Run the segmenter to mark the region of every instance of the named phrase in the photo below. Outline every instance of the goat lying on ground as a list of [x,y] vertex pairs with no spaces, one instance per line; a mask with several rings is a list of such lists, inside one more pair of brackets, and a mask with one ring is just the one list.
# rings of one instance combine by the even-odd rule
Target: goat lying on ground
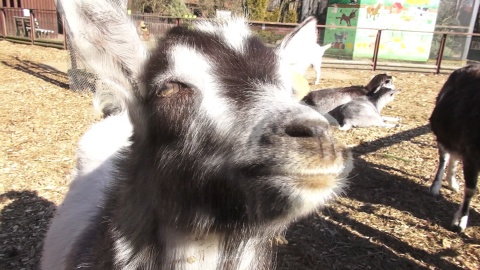
[[177,27],[170,30],[150,53],[146,51],[125,11],[109,1],[65,0],[60,1],[68,26],[70,41],[86,63],[104,80],[114,82],[117,87],[107,87],[126,102],[124,110],[105,119],[92,127],[81,140],[78,151],[77,172],[64,202],[58,209],[45,239],[42,266],[44,270],[88,268],[102,269],[273,269],[271,238],[284,232],[290,223],[314,211],[341,190],[352,164],[350,153],[333,141],[327,120],[310,107],[298,103],[292,93],[291,71],[283,53],[304,50],[302,41],[315,40],[316,19],[309,18],[290,34],[278,48],[269,48],[251,34],[245,22],[240,19],[199,22],[192,27]]
[[384,106],[393,101],[395,94],[398,90],[386,87],[378,87],[377,89],[373,90],[365,96],[356,97],[348,103],[341,105],[329,112],[330,115],[337,120],[341,130],[347,130],[353,127],[368,127],[372,126],[389,127],[394,127],[395,124],[385,122],[388,121],[397,122],[398,118],[382,116],[380,113]]
[[458,184],[454,178],[456,165],[459,159],[463,164],[463,172],[465,181],[464,198],[463,202],[459,209],[455,214],[452,224],[452,229],[459,231],[464,231],[467,226],[470,202],[477,189],[478,173],[480,166],[480,123],[479,119],[480,113],[480,66],[473,65],[458,69],[451,74],[442,88],[437,98],[435,107],[430,118],[430,124],[432,131],[437,139],[439,150],[439,164],[435,179],[430,188],[431,194],[438,196],[441,187],[442,179],[446,164],[449,163],[447,178],[450,187],[455,190],[458,190]]
[[340,88],[334,88],[324,89],[312,91],[301,100],[308,105],[313,106],[316,110],[322,114],[325,114],[337,107],[348,102],[357,97],[364,96],[371,91],[376,89],[379,87],[385,87],[395,89],[394,84],[391,76],[384,74],[376,74],[372,79],[366,86],[352,86]]
[[332,44],[328,44],[321,46],[315,41],[301,45],[305,47],[304,51],[298,52],[287,51],[286,54],[293,70],[293,72],[304,75],[309,67],[312,65],[316,73],[316,78],[314,84],[319,84],[321,75],[321,68],[322,64],[323,56],[326,50],[330,48]]

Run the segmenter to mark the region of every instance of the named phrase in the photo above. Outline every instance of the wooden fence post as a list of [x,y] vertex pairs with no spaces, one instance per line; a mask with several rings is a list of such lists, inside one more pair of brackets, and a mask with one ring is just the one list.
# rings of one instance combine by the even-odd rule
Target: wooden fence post
[[2,27],[1,32],[2,30],[3,39],[6,40],[7,33],[6,26],[6,17],[5,10],[6,9],[2,8],[0,10],[0,18]]
[[378,29],[376,38],[372,62],[372,68],[374,72],[376,69],[378,58],[379,46],[381,38],[381,34],[382,30],[380,29]]
[[31,45],[34,45],[35,41],[35,28],[34,11],[32,10],[30,10],[30,33]]
[[447,35],[445,32],[442,36],[436,62],[436,70],[435,74],[439,74],[440,73],[442,58],[443,60],[443,55],[446,42],[447,36]]
[[67,34],[66,30],[67,30],[65,26],[65,18],[63,14],[61,14],[62,23],[63,35],[63,48],[66,50],[68,50],[67,45]]

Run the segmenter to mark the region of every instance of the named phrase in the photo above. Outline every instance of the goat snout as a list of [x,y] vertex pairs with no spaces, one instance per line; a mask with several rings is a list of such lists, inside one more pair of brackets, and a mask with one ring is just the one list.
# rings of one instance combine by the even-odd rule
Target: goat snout
[[327,124],[318,120],[312,120],[309,119],[305,120],[295,120],[286,125],[285,134],[291,137],[307,138],[310,137],[317,137],[323,134],[329,128]]
[[[260,138],[259,143],[263,159],[260,163],[273,164],[277,164],[272,169],[278,174],[297,175],[293,178],[303,179],[305,175],[312,176],[316,176],[328,174],[334,178],[341,174],[346,163],[348,163],[350,158],[347,149],[337,142],[333,136],[331,127],[326,119],[319,115],[314,115],[302,113],[296,117],[288,119],[284,121],[273,121],[276,125],[268,127]],[[267,149],[271,151],[264,151]]]

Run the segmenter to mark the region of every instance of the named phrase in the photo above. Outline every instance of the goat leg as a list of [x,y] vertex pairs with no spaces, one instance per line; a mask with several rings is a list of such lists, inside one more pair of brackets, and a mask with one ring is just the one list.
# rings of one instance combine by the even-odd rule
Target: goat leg
[[445,179],[448,181],[448,188],[456,192],[460,191],[459,190],[459,186],[458,181],[457,181],[455,176],[456,170],[458,163],[458,158],[453,155],[450,158],[450,160],[447,167],[447,171]]
[[467,226],[468,221],[469,209],[471,200],[476,191],[477,184],[478,178],[478,168],[475,161],[463,159],[464,169],[464,177],[465,181],[464,198],[463,202],[458,210],[454,216],[452,223],[452,230],[458,232],[463,232]]
[[382,118],[384,121],[397,122],[401,119],[396,117],[382,116]]
[[442,184],[444,171],[445,171],[446,166],[450,159],[450,154],[445,150],[441,144],[438,144],[439,160],[439,162],[436,175],[432,184],[430,187],[430,193],[435,196],[438,196],[440,192],[439,193]]

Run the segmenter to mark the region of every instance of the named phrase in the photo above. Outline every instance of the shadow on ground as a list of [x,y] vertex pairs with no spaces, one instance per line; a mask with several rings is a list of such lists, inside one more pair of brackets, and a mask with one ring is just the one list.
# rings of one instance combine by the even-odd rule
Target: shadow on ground
[[[432,223],[438,223],[442,226],[448,228],[454,213],[459,206],[440,197],[435,199],[428,192],[428,188],[416,184],[406,178],[392,175],[363,160],[357,160],[355,173],[358,175],[352,179],[346,197],[363,203],[363,208],[354,209],[349,205],[334,206],[323,211],[323,217],[315,216],[301,222],[291,227],[286,237],[290,242],[287,246],[280,246],[279,269],[296,269],[295,264],[303,266],[307,269],[431,269],[418,264],[407,257],[398,254],[406,254],[437,269],[463,269],[442,258],[456,255],[453,250],[446,249],[440,254],[432,254],[422,249],[418,249],[383,231],[365,224],[360,220],[348,216],[347,212],[339,209],[346,208],[375,215],[374,211],[380,206],[394,208],[404,212],[408,212],[422,221],[418,224],[407,224],[413,230],[420,230]],[[480,222],[480,216],[476,211],[470,211],[470,226],[478,226]],[[395,220],[386,216],[376,216],[380,220],[392,223],[391,227],[395,227]]]
[[25,191],[12,191],[0,195],[0,202],[7,204],[0,213],[0,269],[5,270],[32,269],[38,269],[38,263],[40,259],[43,241],[49,223],[55,209],[55,205],[51,202],[37,195],[36,191],[23,190]]
[[30,61],[25,60],[21,60],[17,57],[12,57],[11,61],[2,61],[1,63],[7,66],[34,76],[43,80],[49,83],[51,83],[65,89],[69,89],[68,78],[67,74],[52,67],[48,65],[37,63]]
[[[432,224],[439,224],[448,229],[452,217],[458,206],[442,197],[434,198],[428,192],[428,187],[413,181],[402,172],[402,168],[395,168],[366,161],[358,156],[372,152],[387,146],[425,134],[430,131],[426,125],[363,144],[354,148],[355,166],[346,196],[354,205],[341,200],[331,207],[325,209],[321,215],[314,215],[295,224],[288,231],[286,237],[288,244],[280,246],[277,260],[279,269],[386,269],[463,269],[448,261],[447,257],[458,256],[455,249],[445,248],[432,252],[396,237],[384,229],[380,229],[365,220],[351,216],[348,212],[372,216],[389,225],[384,227],[394,228],[396,222],[389,216],[378,213],[378,208],[394,209],[401,213],[407,213],[415,218],[417,224],[408,224],[408,230],[429,230]],[[0,201],[6,205],[0,213],[0,269],[10,270],[17,269],[37,269],[40,258],[43,240],[55,207],[53,203],[38,196],[36,192],[26,190],[9,192],[0,196]],[[480,226],[480,214],[472,209],[470,213],[470,226]],[[463,239],[465,243],[469,241],[476,243],[478,239]]]
[[[439,252],[429,252],[428,247],[420,249],[418,243],[427,239],[422,239],[421,231],[431,229],[432,224],[438,224],[448,230],[453,215],[459,206],[441,197],[436,198],[430,195],[427,186],[416,183],[403,173],[401,169],[368,162],[359,157],[362,154],[374,152],[380,149],[430,132],[429,127],[425,125],[354,147],[355,165],[346,196],[356,207],[345,200],[341,200],[323,211],[323,215],[315,215],[292,226],[288,231],[286,237],[289,243],[279,247],[278,270],[297,269],[299,265],[304,269],[433,269],[463,269],[444,258],[458,255],[454,249],[445,248]],[[412,239],[413,246],[388,232],[366,224],[384,223],[381,227],[395,229],[396,220],[389,216],[378,214],[378,208],[397,209],[393,212],[406,213],[414,216],[418,223],[408,224],[408,230],[419,230],[418,239]],[[480,214],[471,208],[469,226],[480,226]],[[360,212],[365,212],[364,218],[373,216],[379,222],[363,222]],[[356,215],[353,217],[348,214],[349,209]],[[465,243],[473,239],[462,239]],[[401,172],[396,174],[389,173],[392,171]],[[424,262],[428,267],[417,262]]]

